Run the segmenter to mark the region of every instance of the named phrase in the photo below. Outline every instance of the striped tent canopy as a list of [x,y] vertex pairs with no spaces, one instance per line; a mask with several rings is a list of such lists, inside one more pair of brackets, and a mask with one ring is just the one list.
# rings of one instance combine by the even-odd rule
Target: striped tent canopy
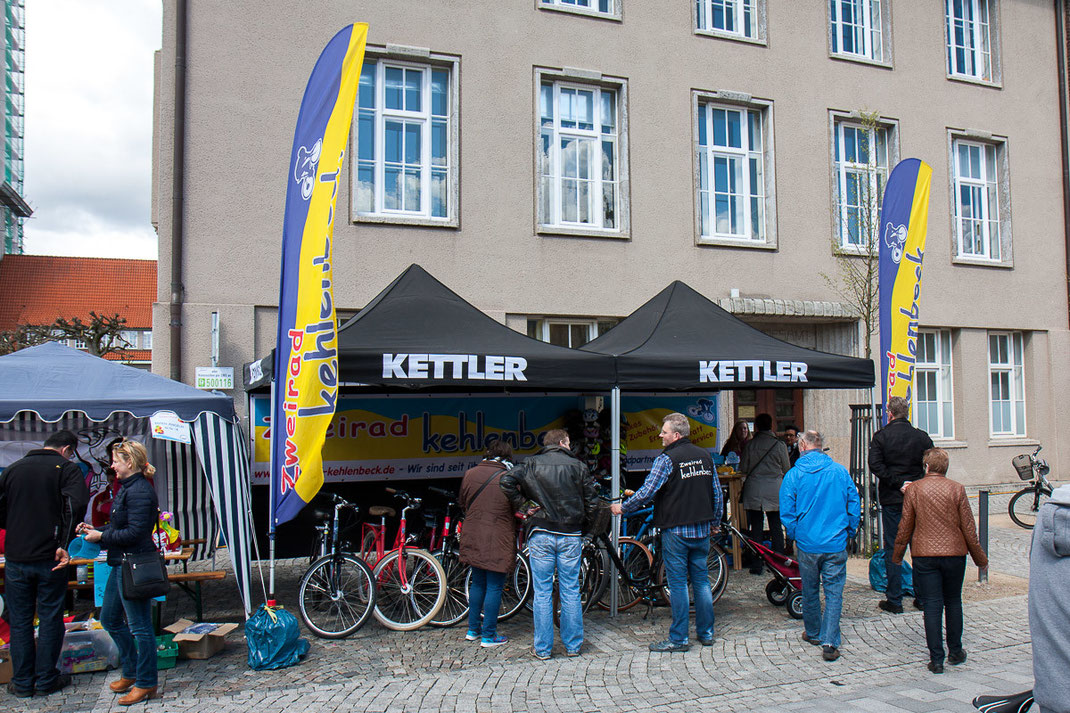
[[[117,435],[141,440],[148,447],[151,461],[157,466],[156,486],[162,509],[174,512],[177,527],[184,539],[204,539],[207,543],[195,548],[194,559],[212,556],[220,526],[228,547],[247,617],[251,612],[250,584],[251,536],[248,445],[234,413],[232,398],[221,393],[207,392],[141,370],[104,360],[56,343],[48,343],[0,357],[0,468],[8,464],[33,447],[39,447],[51,432],[66,428],[80,436],[79,459],[89,478],[97,477],[106,444]],[[191,444],[152,438],[148,419],[160,411],[171,411],[190,426]]]

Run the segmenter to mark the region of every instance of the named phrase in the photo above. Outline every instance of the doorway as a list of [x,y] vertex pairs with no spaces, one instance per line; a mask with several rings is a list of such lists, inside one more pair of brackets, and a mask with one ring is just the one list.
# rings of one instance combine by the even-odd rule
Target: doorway
[[742,389],[733,391],[733,424],[740,420],[747,421],[751,426],[752,433],[754,420],[759,413],[769,413],[774,419],[774,430],[781,434],[789,424],[793,424],[801,430],[805,429],[803,418],[803,389]]

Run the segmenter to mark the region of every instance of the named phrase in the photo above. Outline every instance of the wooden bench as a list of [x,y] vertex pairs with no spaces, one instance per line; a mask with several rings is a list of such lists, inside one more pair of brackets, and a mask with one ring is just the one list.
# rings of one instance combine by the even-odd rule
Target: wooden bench
[[[201,583],[205,581],[213,581],[225,579],[227,572],[222,570],[216,571],[168,572],[168,579],[177,585],[188,596],[194,601],[196,608],[196,621],[203,621],[203,604]],[[78,590],[92,589],[95,584],[91,581],[86,582],[68,581],[68,588]]]

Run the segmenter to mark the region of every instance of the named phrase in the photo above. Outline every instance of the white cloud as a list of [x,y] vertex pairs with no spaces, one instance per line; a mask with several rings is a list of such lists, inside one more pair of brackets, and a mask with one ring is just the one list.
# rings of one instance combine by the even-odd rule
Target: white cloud
[[52,0],[26,3],[26,69],[25,182],[23,194],[34,209],[34,216],[25,222],[26,253],[156,258],[156,235],[150,224],[153,54],[161,42],[161,3],[157,0],[117,0],[89,3],[79,0]]

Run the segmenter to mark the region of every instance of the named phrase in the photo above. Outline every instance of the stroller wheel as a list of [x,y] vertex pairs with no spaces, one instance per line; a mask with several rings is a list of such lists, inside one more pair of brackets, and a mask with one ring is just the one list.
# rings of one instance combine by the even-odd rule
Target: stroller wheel
[[781,606],[785,605],[792,590],[789,584],[782,583],[775,579],[773,579],[766,585],[765,592],[768,599],[774,606]]
[[801,591],[794,591],[788,596],[786,604],[788,613],[792,618],[799,620],[803,619],[803,600]]

